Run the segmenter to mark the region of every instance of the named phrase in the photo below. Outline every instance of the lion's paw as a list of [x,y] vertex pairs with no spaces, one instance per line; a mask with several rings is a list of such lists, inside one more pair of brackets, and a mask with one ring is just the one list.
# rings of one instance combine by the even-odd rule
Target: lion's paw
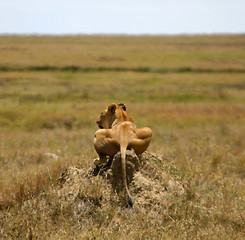
[[97,166],[99,165],[100,161],[100,159],[99,158],[95,158],[93,162],[94,165]]

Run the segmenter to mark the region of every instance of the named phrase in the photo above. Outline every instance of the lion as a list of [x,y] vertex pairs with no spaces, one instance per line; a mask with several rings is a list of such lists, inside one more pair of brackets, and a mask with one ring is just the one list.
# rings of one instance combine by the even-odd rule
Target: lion
[[94,164],[98,167],[107,162],[107,156],[110,156],[111,161],[116,153],[120,151],[121,152],[122,170],[123,186],[124,190],[125,202],[128,206],[133,207],[133,202],[129,192],[127,184],[126,169],[126,150],[129,149],[129,150],[133,149],[137,155],[141,155],[147,148],[149,146],[152,135],[152,130],[147,127],[137,129],[131,117],[128,116],[126,112],[126,106],[122,103],[117,105],[114,103],[112,103],[101,113],[99,118],[96,122],[100,129],[96,131],[94,139],[94,145],[95,149],[99,156],[99,158],[94,160]]

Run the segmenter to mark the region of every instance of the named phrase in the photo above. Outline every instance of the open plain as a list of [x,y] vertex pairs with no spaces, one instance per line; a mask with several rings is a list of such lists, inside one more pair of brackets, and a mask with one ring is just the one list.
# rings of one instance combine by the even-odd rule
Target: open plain
[[[245,35],[199,35],[192,36],[0,36],[0,233],[1,239],[209,239],[245,239]],[[87,178],[87,172],[93,165],[93,159],[97,156],[93,146],[93,137],[97,127],[95,122],[101,112],[109,103],[126,103],[128,113],[139,128],[149,126],[153,132],[153,138],[148,151],[162,158],[148,158],[151,171],[147,173],[147,184],[139,191],[148,196],[148,204],[135,204],[134,209],[124,209],[111,195],[109,183],[100,176]],[[78,193],[74,202],[60,197],[60,177],[70,166],[81,170]],[[182,185],[185,190],[183,194],[167,195],[162,203],[146,192],[153,192],[150,188],[162,181],[167,181],[169,177]],[[165,190],[158,187],[156,191],[160,192]]]

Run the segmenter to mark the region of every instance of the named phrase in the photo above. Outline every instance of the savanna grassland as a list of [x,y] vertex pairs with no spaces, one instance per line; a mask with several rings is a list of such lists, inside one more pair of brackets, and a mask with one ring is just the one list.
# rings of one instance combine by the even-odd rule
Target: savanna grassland
[[[55,36],[0,36],[0,239],[197,239],[245,239],[245,35],[205,35],[201,36]],[[93,159],[97,156],[93,146],[93,137],[97,127],[95,122],[102,110],[112,102],[126,104],[128,112],[138,127],[149,126],[153,131],[153,136],[149,151],[163,156],[164,161],[157,163],[158,171],[169,169],[172,174],[182,181],[185,191],[182,195],[167,199],[164,205],[153,203],[145,207],[135,205],[133,209],[126,209],[114,202],[106,199],[103,194],[108,185],[99,178],[94,177],[92,186],[88,185],[82,188],[82,194],[94,207],[78,216],[74,213],[75,203],[63,202],[56,193],[61,189],[57,180],[68,167],[75,166],[85,171],[93,166]]]

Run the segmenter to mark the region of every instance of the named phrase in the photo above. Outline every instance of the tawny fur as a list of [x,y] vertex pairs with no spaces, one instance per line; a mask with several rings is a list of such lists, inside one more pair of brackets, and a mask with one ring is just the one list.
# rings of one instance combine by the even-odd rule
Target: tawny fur
[[112,157],[119,151],[121,152],[122,168],[122,173],[123,181],[125,192],[125,200],[127,204],[131,206],[133,205],[128,188],[127,184],[126,167],[126,149],[134,149],[135,153],[138,155],[142,154],[148,147],[152,136],[152,132],[151,129],[146,127],[137,129],[131,118],[127,115],[126,110],[126,106],[122,104],[115,105],[117,104],[111,103],[101,114],[98,121],[96,122],[100,129],[101,130],[96,131],[94,141],[94,146],[99,156],[99,159],[95,160],[94,164],[98,166],[106,162],[107,158],[105,157],[108,156]]

